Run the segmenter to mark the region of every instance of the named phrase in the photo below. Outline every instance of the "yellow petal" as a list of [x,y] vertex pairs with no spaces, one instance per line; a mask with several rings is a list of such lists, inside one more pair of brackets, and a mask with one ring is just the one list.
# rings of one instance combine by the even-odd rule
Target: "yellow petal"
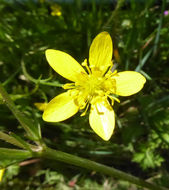
[[112,41],[110,36],[108,32],[102,32],[96,36],[92,43],[90,47],[89,54],[89,60],[90,66],[92,70],[92,71],[96,69],[96,70],[98,69],[103,71],[103,73],[106,69],[107,71],[107,67],[110,66],[112,58],[113,48]]
[[115,115],[113,110],[108,103],[104,102],[99,102],[101,103],[97,103],[94,105],[92,105],[91,110],[89,117],[89,122],[91,127],[97,135],[99,135],[102,139],[106,141],[109,140],[113,133],[113,132],[115,125]]
[[43,120],[50,122],[59,122],[65,120],[69,118],[78,112],[78,107],[74,102],[74,100],[70,95],[68,91],[57,96],[50,101],[47,106],[43,114]]
[[0,181],[1,183],[2,179],[5,169],[0,169]]
[[146,81],[145,77],[139,73],[134,71],[123,71],[125,72],[120,72],[113,76],[113,80],[114,78],[116,82],[116,94],[122,96],[129,96],[134,94],[138,92],[143,88],[144,84]]
[[59,74],[65,78],[72,81],[77,81],[80,73],[81,76],[81,73],[86,73],[82,66],[71,56],[68,54],[64,52],[57,50],[56,50],[49,49],[45,51],[47,60],[52,68]]

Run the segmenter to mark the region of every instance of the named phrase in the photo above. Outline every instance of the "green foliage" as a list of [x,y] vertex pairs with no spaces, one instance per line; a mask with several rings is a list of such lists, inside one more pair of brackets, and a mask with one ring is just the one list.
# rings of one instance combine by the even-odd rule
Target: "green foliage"
[[30,152],[21,150],[14,149],[0,148],[1,159],[0,160],[0,167],[1,169],[6,167],[12,164],[14,164],[21,161],[27,159],[32,157],[30,156],[32,156]]
[[[84,175],[86,174],[80,175],[81,174],[76,175],[71,178],[62,174],[58,173],[58,172],[47,169],[45,170],[40,170],[34,175],[28,178],[27,180],[25,179],[24,183],[18,180],[17,177],[19,174],[20,167],[16,165],[15,165],[8,167],[8,168],[4,177],[4,180],[1,186],[2,190],[4,190],[9,187],[13,190],[13,189],[18,188],[22,189],[22,188],[34,190],[34,189],[43,190],[53,190],[57,189],[66,190],[76,189],[81,190],[90,190],[95,189],[102,190],[103,188],[106,189],[116,190],[117,188],[120,190],[126,190],[130,188],[135,189],[137,188],[135,186],[123,181],[119,180],[119,183],[117,184],[114,179],[110,178],[103,178],[99,184],[93,177],[96,174],[92,174]],[[10,184],[8,180],[12,180]]]
[[[31,118],[32,122],[32,129],[23,130],[18,122],[4,104],[0,95],[0,146],[6,148],[0,148],[0,160],[1,166],[7,166],[11,163],[19,162],[31,156],[30,150],[34,144],[32,141],[41,139],[40,126],[42,130],[42,137],[46,144],[59,150],[86,157],[92,160],[98,161],[104,164],[116,167],[125,171],[146,179],[150,177],[154,179],[158,176],[156,180],[160,184],[168,185],[166,181],[169,180],[168,174],[169,124],[169,95],[168,83],[169,69],[168,65],[169,55],[169,15],[164,15],[163,11],[168,9],[168,2],[165,6],[165,0],[158,2],[154,0],[146,1],[119,1],[118,7],[112,4],[104,3],[109,1],[93,1],[86,3],[82,1],[78,0],[71,3],[59,3],[62,12],[62,16],[51,16],[52,11],[51,6],[56,2],[47,0],[41,1],[10,1],[0,0],[0,13],[1,17],[0,28],[0,81],[3,85],[10,95],[21,115]],[[118,70],[135,70],[140,72],[147,78],[147,82],[142,92],[136,95],[130,97],[120,98],[121,104],[115,103],[114,108],[117,118],[116,128],[113,136],[109,142],[104,142],[92,132],[88,123],[88,116],[81,117],[79,114],[61,123],[47,123],[41,120],[42,112],[37,109],[34,105],[35,102],[47,102],[64,90],[58,87],[66,81],[50,69],[45,58],[44,51],[49,48],[62,50],[70,54],[81,63],[87,56],[88,49],[92,40],[99,32],[104,30],[108,31],[113,38],[114,44],[114,50],[118,51],[120,58],[114,55],[115,61],[119,62]],[[61,166],[66,169],[61,170],[58,164],[51,162],[50,167],[53,171],[44,167],[42,163],[37,164],[38,167],[33,174],[27,176],[27,181],[24,177],[32,166],[28,167],[25,171],[20,171],[20,176],[17,168],[13,169],[14,173],[8,171],[5,177],[6,189],[12,187],[14,189],[19,186],[22,190],[26,183],[27,189],[53,189],[57,187],[59,189],[71,189],[68,184],[69,180],[78,175],[77,179],[76,189],[90,189],[91,185],[97,189],[103,189],[107,184],[109,189],[128,189],[132,186],[119,181],[116,185],[105,178],[99,178],[85,173],[77,169],[73,173],[66,176],[67,165]],[[29,143],[24,142],[30,132],[34,134],[34,139],[29,139]],[[13,156],[21,154],[22,159],[15,160]],[[17,146],[23,150],[11,150]],[[9,181],[13,178],[13,183],[10,187]],[[8,135],[7,132],[13,132]]]
[[5,180],[11,180],[20,173],[19,172],[20,167],[18,165],[14,164],[14,165],[9,166],[5,172],[6,173],[5,176]]
[[161,164],[164,160],[164,159],[158,152],[158,150],[161,146],[161,141],[157,136],[157,135],[152,133],[147,142],[145,143],[140,144],[139,151],[140,152],[136,152],[133,157],[133,161],[134,161],[140,164],[140,166],[144,169],[151,168],[155,168],[159,166],[161,166]]

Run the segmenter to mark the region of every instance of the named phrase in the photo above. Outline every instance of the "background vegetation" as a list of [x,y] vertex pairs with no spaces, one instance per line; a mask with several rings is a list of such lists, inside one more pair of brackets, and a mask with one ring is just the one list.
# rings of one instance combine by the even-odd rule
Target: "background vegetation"
[[[26,0],[22,1],[12,0],[0,0],[0,80],[16,104],[18,109],[33,119],[42,129],[42,135],[44,140],[50,147],[83,157],[111,166],[149,181],[154,181],[158,184],[169,187],[169,97],[169,18],[169,2],[165,0],[161,1],[154,0],[142,1],[131,0],[127,1],[123,0],[115,1],[98,0],[84,1],[80,0],[68,1],[41,0],[37,1]],[[93,38],[100,32],[105,30],[111,34],[114,44],[114,60],[119,63],[118,70],[135,70],[140,72],[147,78],[147,82],[143,90],[138,94],[125,98],[120,98],[121,104],[115,103],[114,108],[116,115],[116,126],[114,134],[109,142],[105,142],[92,132],[88,122],[88,115],[80,118],[80,113],[64,122],[51,124],[43,121],[41,117],[42,113],[33,105],[37,102],[47,102],[64,90],[58,86],[66,81],[53,71],[49,66],[44,55],[44,51],[49,48],[61,50],[68,53],[81,63],[88,55],[89,47]],[[39,190],[68,189],[91,190],[95,189],[114,190],[141,189],[127,182],[112,178],[69,165],[58,162],[36,159],[9,166],[0,185],[1,190],[14,189]],[[13,132],[24,138],[24,132],[15,118],[4,104],[0,96],[0,131],[7,132]],[[0,147],[14,147],[1,140]]]

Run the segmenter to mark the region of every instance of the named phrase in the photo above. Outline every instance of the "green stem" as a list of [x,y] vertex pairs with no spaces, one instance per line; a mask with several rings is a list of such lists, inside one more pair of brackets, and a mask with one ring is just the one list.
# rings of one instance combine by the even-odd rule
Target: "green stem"
[[24,61],[22,59],[21,64],[22,70],[25,77],[32,82],[36,84],[39,84],[37,83],[44,85],[53,86],[58,87],[62,87],[63,85],[64,84],[60,84],[58,81],[52,82],[47,82],[48,79],[44,79],[42,80],[38,79],[34,79],[31,75],[29,75],[26,69]]
[[13,114],[17,119],[20,123],[27,133],[30,138],[31,136],[31,139],[39,141],[38,140],[40,139],[40,135],[37,131],[37,128],[36,128],[34,123],[22,113],[17,109],[14,103],[11,99],[9,95],[4,88],[0,82],[0,93],[2,96],[3,100],[11,111],[12,111]]
[[160,18],[159,24],[157,29],[157,33],[155,39],[153,53],[154,56],[157,52],[157,48],[159,41],[160,37],[160,33],[162,26],[163,19],[164,15],[165,6],[166,4],[166,0],[163,0],[162,3],[161,13]]
[[117,3],[116,8],[115,6],[115,10],[113,10],[113,11],[107,22],[106,22],[102,28],[103,30],[107,28],[110,23],[111,23],[114,18],[114,21],[117,15],[118,10],[122,7],[125,2],[125,0],[118,0]]
[[3,81],[3,86],[4,86],[11,82],[14,78],[19,72],[21,68],[19,67],[13,74],[12,73],[4,83]]
[[55,150],[51,149],[52,148],[45,147],[43,151],[41,152],[37,152],[35,153],[35,157],[41,157],[46,159],[50,159],[63,162],[66,163],[84,168],[91,170],[93,170],[116,178],[130,182],[139,186],[153,190],[167,190],[167,188],[161,187],[156,185],[152,183],[147,182],[141,179],[126,173],[118,170],[112,167],[106,166],[90,160],[76,156],[70,154]]

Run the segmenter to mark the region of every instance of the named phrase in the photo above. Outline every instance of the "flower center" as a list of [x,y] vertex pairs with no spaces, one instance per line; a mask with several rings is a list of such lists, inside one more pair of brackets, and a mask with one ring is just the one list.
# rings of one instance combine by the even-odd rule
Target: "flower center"
[[89,74],[85,73],[81,73],[79,76],[78,81],[77,81],[74,83],[68,83],[63,86],[64,89],[69,89],[70,94],[73,98],[75,102],[79,107],[81,109],[85,108],[86,104],[94,104],[98,102],[99,101],[103,101],[109,98],[112,100],[112,105],[115,99],[116,100],[118,101],[117,97],[111,96],[116,93],[115,92],[116,88],[116,84],[115,80],[110,76],[112,76],[112,72],[109,72],[107,73],[103,76],[101,71],[97,70],[92,73],[91,73],[89,69]]
[[94,96],[100,94],[98,93],[102,91],[103,78],[101,77],[97,77],[91,74],[92,75],[88,75],[88,78],[86,82],[87,83],[81,84],[82,90],[86,91],[89,95],[90,96]]
[[115,91],[115,81],[111,79],[101,75],[100,71],[87,75],[85,75],[80,77],[78,82],[75,83],[75,87],[77,88],[80,93],[80,95],[85,101],[90,102],[94,100],[92,99],[98,98],[102,98],[106,97],[106,99],[109,94],[113,94]]

